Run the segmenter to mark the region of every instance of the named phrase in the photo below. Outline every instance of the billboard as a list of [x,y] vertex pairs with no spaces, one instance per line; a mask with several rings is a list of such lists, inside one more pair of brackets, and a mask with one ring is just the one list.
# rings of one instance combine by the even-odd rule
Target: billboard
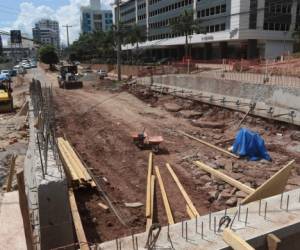
[[10,36],[11,44],[20,44],[22,43],[22,39],[21,32],[20,30],[11,30],[10,32]]

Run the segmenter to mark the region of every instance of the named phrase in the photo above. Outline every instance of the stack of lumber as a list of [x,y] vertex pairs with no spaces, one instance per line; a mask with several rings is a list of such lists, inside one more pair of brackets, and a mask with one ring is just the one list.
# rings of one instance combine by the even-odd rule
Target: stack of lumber
[[60,137],[60,138],[57,139],[58,143],[58,147],[62,163],[70,178],[72,183],[75,187],[92,187],[92,188],[96,187],[96,185],[92,178],[85,167],[81,161],[68,141]]

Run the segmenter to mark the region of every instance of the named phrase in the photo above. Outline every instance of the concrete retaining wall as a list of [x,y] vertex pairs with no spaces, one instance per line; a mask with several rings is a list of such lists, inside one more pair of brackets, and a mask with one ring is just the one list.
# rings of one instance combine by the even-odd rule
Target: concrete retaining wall
[[[153,82],[155,83],[190,89],[207,92],[215,94],[234,97],[252,100],[253,101],[266,103],[264,104],[272,106],[300,111],[300,88],[287,88],[273,85],[253,84],[245,83],[234,81],[213,79],[209,78],[205,78],[198,75],[164,75],[162,76],[153,76]],[[139,82],[146,84],[150,84],[151,80],[150,77],[146,77],[138,79],[138,83]]]
[[[73,225],[69,203],[68,194],[68,189],[66,177],[63,171],[58,167],[57,162],[54,158],[54,152],[50,147],[48,150],[48,157],[47,172],[43,178],[41,160],[37,140],[37,131],[34,125],[34,115],[32,111],[33,107],[30,103],[29,110],[29,120],[30,134],[29,145],[24,165],[24,173],[26,190],[31,216],[35,240],[37,249],[52,249],[74,243],[74,238]],[[74,249],[73,247],[65,248],[66,249]]]

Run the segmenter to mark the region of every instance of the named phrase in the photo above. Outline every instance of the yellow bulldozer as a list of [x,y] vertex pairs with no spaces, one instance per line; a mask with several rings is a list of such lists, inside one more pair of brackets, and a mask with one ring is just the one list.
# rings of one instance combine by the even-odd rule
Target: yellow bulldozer
[[2,80],[0,78],[0,113],[14,112],[13,111],[13,98],[12,93],[11,80],[9,78]]

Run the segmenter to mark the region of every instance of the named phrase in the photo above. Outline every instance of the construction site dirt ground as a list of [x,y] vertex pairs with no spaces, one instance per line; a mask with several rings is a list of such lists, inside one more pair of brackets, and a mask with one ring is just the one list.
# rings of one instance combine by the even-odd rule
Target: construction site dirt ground
[[[263,120],[256,117],[248,117],[242,125],[262,134],[273,162],[261,161],[253,162],[242,159],[234,159],[197,142],[183,136],[177,131],[182,130],[213,144],[233,138],[237,131],[237,124],[245,114],[201,104],[168,96],[157,96],[152,93],[148,93],[146,89],[135,89],[134,93],[125,87],[110,80],[84,82],[84,89],[74,90],[64,90],[54,86],[54,97],[56,108],[57,132],[59,136],[66,136],[78,152],[85,163],[98,178],[103,188],[126,222],[128,226],[123,226],[112,212],[103,210],[97,203],[105,203],[99,194],[90,190],[76,190],[76,197],[82,221],[89,242],[101,242],[145,231],[146,220],[145,215],[145,206],[139,208],[127,208],[124,203],[141,202],[145,205],[147,178],[147,170],[149,150],[141,150],[134,145],[130,133],[135,132],[141,132],[144,128],[148,135],[163,135],[164,141],[161,145],[161,153],[154,156],[154,166],[159,166],[174,217],[176,223],[188,219],[185,202],[180,192],[164,164],[170,163],[182,184],[191,198],[200,215],[234,205],[246,195],[218,179],[212,179],[205,173],[192,164],[193,160],[199,160],[211,166],[222,170],[227,174],[240,181],[255,188],[269,178],[291,159],[297,159],[286,189],[293,189],[300,185],[300,170],[298,165],[300,161],[300,138],[298,129],[286,124]],[[163,225],[168,224],[159,187],[156,185],[156,221]],[[200,116],[202,120],[214,124],[224,123],[220,128],[201,128],[194,126],[191,118],[185,118],[193,115]],[[218,144],[224,148],[228,148],[232,143]],[[54,82],[55,74],[45,78]],[[182,111],[169,112],[170,109]]]

